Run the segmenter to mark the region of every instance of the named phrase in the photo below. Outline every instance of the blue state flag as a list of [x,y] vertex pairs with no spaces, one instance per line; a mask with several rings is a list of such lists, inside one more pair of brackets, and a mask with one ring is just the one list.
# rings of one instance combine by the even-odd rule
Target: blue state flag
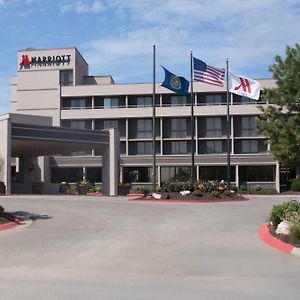
[[167,68],[161,67],[164,69],[165,73],[165,78],[162,84],[160,85],[178,94],[184,95],[188,94],[189,86],[189,81],[183,77],[179,76],[177,76],[166,69]]

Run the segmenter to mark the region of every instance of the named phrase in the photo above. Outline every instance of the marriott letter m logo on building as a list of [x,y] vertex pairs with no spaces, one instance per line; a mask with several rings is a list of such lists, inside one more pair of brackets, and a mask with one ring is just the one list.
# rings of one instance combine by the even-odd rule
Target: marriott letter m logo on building
[[23,66],[25,68],[29,68],[30,66],[30,61],[28,55],[22,55],[22,61],[20,63],[20,70]]

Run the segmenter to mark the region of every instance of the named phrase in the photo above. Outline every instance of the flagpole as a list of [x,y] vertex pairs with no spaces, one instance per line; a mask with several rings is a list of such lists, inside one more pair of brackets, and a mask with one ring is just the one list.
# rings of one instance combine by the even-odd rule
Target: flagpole
[[156,47],[157,46],[153,45],[153,97],[152,101],[153,111],[152,126],[153,142],[152,146],[153,154],[153,192],[157,191],[156,190],[156,128],[155,123],[156,125],[155,119],[156,115],[155,114],[156,96],[155,98],[156,90],[155,91],[156,74]]
[[194,141],[194,134],[195,130],[194,121],[194,101],[193,82],[193,54],[191,49],[190,52],[190,70],[191,88],[191,179],[193,183],[195,180],[195,168],[194,147],[195,142]]
[[228,57],[226,57],[226,74],[227,80],[226,78],[227,92],[227,187],[229,190],[230,186],[231,175],[230,172],[230,155],[231,147],[230,140],[231,126],[229,108],[229,103],[230,99],[229,90],[229,84],[228,67],[229,63],[228,62]]

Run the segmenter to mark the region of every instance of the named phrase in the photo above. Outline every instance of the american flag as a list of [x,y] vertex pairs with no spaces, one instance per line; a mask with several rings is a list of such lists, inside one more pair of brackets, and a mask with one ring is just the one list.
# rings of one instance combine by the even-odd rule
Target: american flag
[[223,86],[225,73],[225,69],[223,68],[218,68],[208,65],[204,62],[198,59],[193,57],[194,69],[194,79],[195,81],[199,81],[210,84],[219,86]]

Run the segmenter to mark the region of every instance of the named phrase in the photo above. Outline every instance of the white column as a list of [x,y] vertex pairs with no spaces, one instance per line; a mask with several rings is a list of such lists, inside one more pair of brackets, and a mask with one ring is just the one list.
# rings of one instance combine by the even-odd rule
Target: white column
[[125,123],[126,139],[126,143],[125,141],[126,145],[125,154],[127,157],[129,154],[129,140],[128,142],[129,136],[129,120],[127,117]]
[[233,124],[234,120],[233,116],[231,116],[231,154],[234,154],[235,153],[234,146],[234,122]]
[[96,97],[92,96],[92,109],[96,108],[95,107],[95,98]]
[[275,183],[275,187],[278,193],[280,193],[280,165],[278,161],[276,163],[276,174]]
[[199,154],[198,149],[198,117],[195,116],[194,118],[195,122],[194,124],[195,126],[195,132],[194,130],[195,134],[194,138],[195,144],[195,154],[197,155]]
[[160,175],[161,171],[161,167],[159,166],[157,166],[157,170],[158,168],[157,173],[157,182],[159,187],[161,187],[161,176]]
[[116,196],[118,193],[119,169],[120,171],[120,151],[119,147],[120,141],[119,135],[117,130],[113,129],[109,129],[109,145],[105,147],[102,152],[102,167],[103,189],[103,194],[105,195]]
[[1,137],[0,150],[0,158],[2,161],[1,172],[0,177],[1,175],[0,181],[3,181],[6,187],[6,193],[9,194],[11,193],[11,120],[9,116],[10,115],[6,115],[1,117],[0,122],[0,133]]
[[160,117],[160,154],[163,155],[163,119],[164,118]]
[[237,164],[235,167],[235,178],[236,186],[239,187],[239,167]]

